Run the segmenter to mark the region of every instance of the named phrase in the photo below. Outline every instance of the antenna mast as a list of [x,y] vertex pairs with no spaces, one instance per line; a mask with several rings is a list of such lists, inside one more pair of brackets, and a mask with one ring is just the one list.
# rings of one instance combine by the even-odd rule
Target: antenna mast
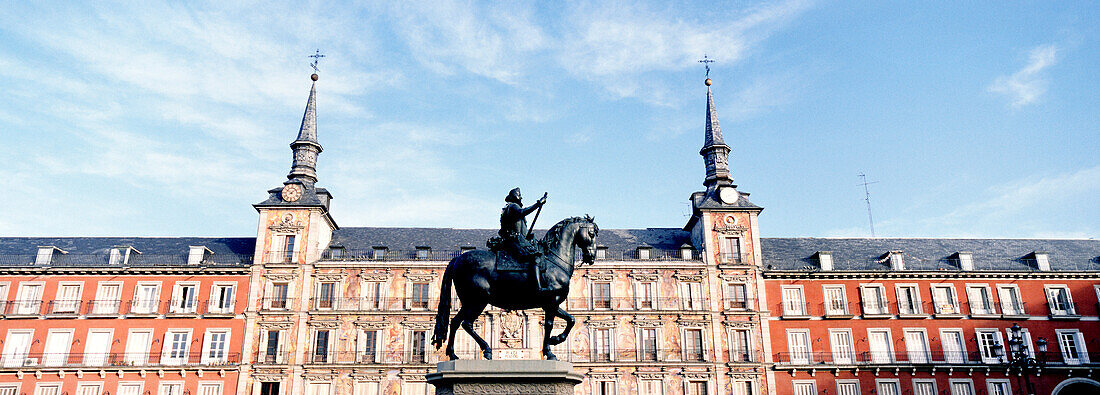
[[868,185],[877,183],[878,181],[867,182],[865,174],[861,172],[857,175],[862,179],[862,183],[856,185],[863,185],[865,192],[865,200],[866,202],[871,233],[872,238],[876,237],[875,233],[871,207],[870,200],[870,195]]

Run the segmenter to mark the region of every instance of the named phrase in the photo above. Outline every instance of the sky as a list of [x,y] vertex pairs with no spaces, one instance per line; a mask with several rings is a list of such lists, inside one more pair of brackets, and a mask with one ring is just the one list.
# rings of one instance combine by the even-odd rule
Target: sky
[[284,182],[309,89],[310,55],[322,51],[317,92],[319,183],[334,195],[331,212],[339,226],[494,228],[507,190],[521,186],[529,203],[546,191],[550,200],[535,227],[543,228],[564,217],[591,214],[603,228],[683,227],[690,214],[689,194],[701,189],[705,173],[701,156],[705,117],[704,54],[711,59],[712,87],[735,181],[752,202],[765,208],[758,223],[762,236],[866,237],[871,235],[861,173],[867,176],[875,234],[880,237],[1089,238],[1100,236],[1100,77],[1100,6],[1093,2],[855,2],[797,0],[770,2],[397,2],[186,2],[79,3],[11,2],[0,9],[0,137],[6,146],[0,236],[253,236],[259,219],[252,206]]

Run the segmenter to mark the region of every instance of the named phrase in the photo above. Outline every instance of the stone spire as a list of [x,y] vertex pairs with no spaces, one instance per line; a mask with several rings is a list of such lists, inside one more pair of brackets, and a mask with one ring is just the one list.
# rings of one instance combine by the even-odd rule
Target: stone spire
[[704,184],[708,189],[718,186],[732,185],[733,181],[729,173],[728,162],[728,155],[731,149],[724,143],[710,87],[713,83],[708,77],[705,81],[707,88],[707,108],[704,145],[699,154],[703,156],[706,168],[706,177]]
[[289,181],[298,180],[311,184],[317,182],[316,171],[317,156],[323,150],[317,139],[316,122],[315,84],[318,79],[318,74],[311,74],[312,84],[298,136],[290,145],[294,154],[292,169],[288,176]]

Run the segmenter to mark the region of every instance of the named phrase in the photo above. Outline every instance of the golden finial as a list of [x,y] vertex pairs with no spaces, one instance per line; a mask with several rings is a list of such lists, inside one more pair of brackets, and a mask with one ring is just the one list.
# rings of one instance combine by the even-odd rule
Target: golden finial
[[[310,77],[312,81],[317,81],[319,78],[318,74],[314,73],[313,75],[312,73]],[[707,80],[709,81],[709,79]],[[709,86],[709,82],[708,83]]]
[[712,59],[709,59],[705,53],[704,58],[697,62],[704,64],[706,73],[705,85],[709,87],[713,84],[710,78],[709,80],[709,70],[710,72],[709,63],[716,62]]
[[710,86],[712,85],[712,80],[708,78],[704,81],[705,85],[709,87]]

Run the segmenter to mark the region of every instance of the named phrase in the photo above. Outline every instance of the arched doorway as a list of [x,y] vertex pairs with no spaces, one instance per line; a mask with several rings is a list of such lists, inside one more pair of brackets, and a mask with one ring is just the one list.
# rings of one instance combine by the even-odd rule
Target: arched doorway
[[1052,395],[1083,395],[1100,394],[1100,382],[1085,378],[1070,378],[1059,383],[1052,392]]

